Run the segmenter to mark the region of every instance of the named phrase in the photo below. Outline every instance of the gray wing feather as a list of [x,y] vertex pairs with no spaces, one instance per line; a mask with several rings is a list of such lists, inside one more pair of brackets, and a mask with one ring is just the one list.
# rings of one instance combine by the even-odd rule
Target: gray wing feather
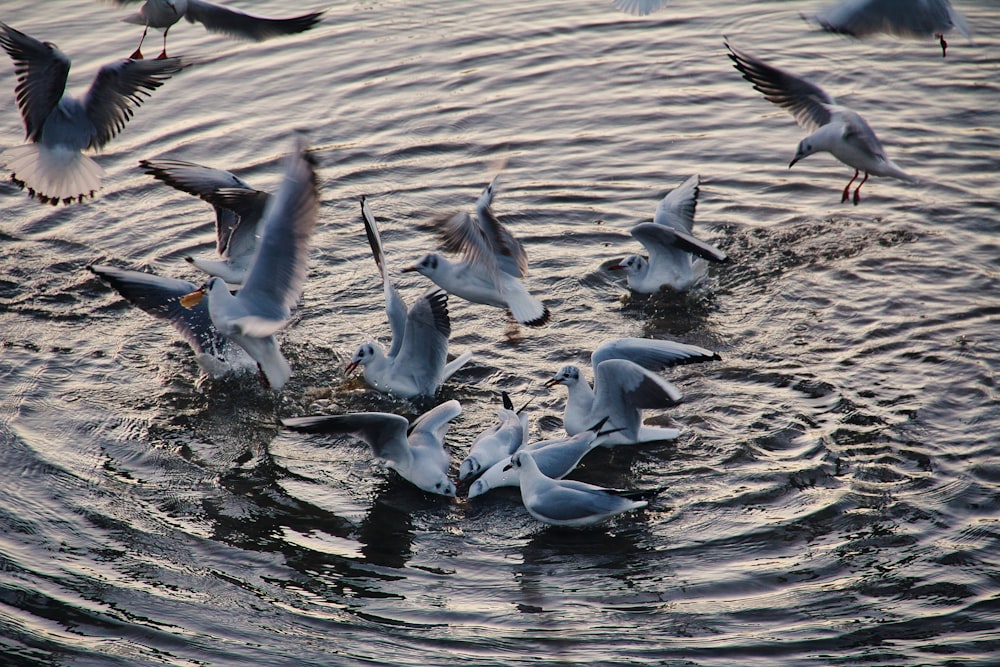
[[371,412],[329,416],[321,415],[282,419],[282,423],[287,427],[301,432],[337,435],[354,435],[368,443],[376,457],[401,464],[412,458],[406,438],[409,423],[404,417],[388,413]]
[[604,362],[611,359],[622,359],[630,361],[648,370],[659,371],[672,366],[720,359],[721,357],[716,353],[701,347],[672,341],[637,338],[619,338],[607,341],[598,346],[592,355],[592,364],[596,375],[598,367]]
[[679,231],[690,233],[693,227],[697,203],[700,192],[700,176],[694,174],[666,195],[657,206],[654,218],[654,223],[675,229]]
[[39,142],[45,121],[58,104],[64,93],[70,67],[70,60],[57,49],[0,22],[0,44],[14,61],[17,80],[15,95],[25,125],[27,139]]
[[629,233],[651,252],[658,246],[664,248],[676,248],[705,259],[716,262],[725,262],[729,259],[726,253],[712,245],[686,233],[667,227],[653,223],[642,223],[632,228]]
[[391,331],[391,346],[386,356],[395,357],[398,353],[402,346],[405,334],[407,318],[407,310],[406,305],[389,276],[380,234],[374,217],[369,210],[366,198],[361,197],[361,209],[367,237],[373,256],[382,278],[387,316]]
[[299,33],[309,29],[319,22],[323,12],[315,12],[291,18],[281,19],[274,19],[255,16],[202,0],[189,0],[185,16],[189,22],[199,22],[211,31],[224,33],[237,38],[261,41],[274,37]]

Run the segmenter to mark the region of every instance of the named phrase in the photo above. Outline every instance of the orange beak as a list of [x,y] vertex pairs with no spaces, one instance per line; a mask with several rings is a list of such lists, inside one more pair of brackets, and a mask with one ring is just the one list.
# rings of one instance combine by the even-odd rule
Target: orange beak
[[188,309],[194,308],[196,306],[202,301],[206,292],[204,287],[202,287],[180,298],[180,302],[182,306]]

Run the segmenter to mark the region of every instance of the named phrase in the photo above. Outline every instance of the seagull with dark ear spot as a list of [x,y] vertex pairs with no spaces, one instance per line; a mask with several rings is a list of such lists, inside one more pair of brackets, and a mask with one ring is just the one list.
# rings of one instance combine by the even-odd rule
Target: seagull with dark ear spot
[[[137,12],[120,19],[124,22],[145,26],[139,45],[129,58],[136,60],[142,60],[141,46],[150,27],[163,30],[163,44],[158,59],[166,58],[166,39],[170,28],[184,18],[191,23],[200,22],[208,31],[224,33],[234,38],[261,41],[274,37],[299,33],[309,29],[319,22],[323,12],[314,12],[291,18],[277,19],[259,17],[203,0],[146,0]],[[133,4],[139,0],[116,0],[121,5]]]
[[144,98],[188,65],[177,58],[168,58],[152,62],[122,60],[102,66],[85,96],[81,100],[64,93],[71,65],[69,58],[50,42],[43,42],[0,22],[0,44],[13,60],[17,77],[15,95],[30,143],[9,148],[2,154],[14,182],[44,203],[68,203],[90,197],[101,187],[103,168],[81,151],[101,149],[123,130]]

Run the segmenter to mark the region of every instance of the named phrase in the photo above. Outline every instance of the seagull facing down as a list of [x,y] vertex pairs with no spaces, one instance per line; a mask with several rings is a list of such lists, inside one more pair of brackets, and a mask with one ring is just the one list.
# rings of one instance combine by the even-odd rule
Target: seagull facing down
[[368,443],[375,457],[385,461],[388,467],[422,490],[431,493],[452,497],[456,496],[456,486],[447,476],[450,460],[442,442],[452,422],[461,412],[461,405],[454,399],[437,406],[420,416],[411,427],[406,418],[394,414],[373,412],[331,416],[322,415],[283,419],[282,423],[287,427],[301,432],[332,434],[352,434]]
[[459,481],[464,481],[489,468],[526,444],[528,435],[528,415],[522,412],[515,411],[507,393],[502,392],[504,407],[498,410],[499,423],[488,428],[477,437],[470,449],[470,453],[461,463],[459,469]]
[[419,298],[408,310],[389,276],[379,232],[374,218],[368,208],[366,198],[361,199],[362,216],[372,253],[382,278],[387,314],[392,335],[390,350],[386,353],[375,342],[366,342],[358,347],[345,371],[349,374],[363,364],[365,381],[375,389],[407,398],[419,396],[433,397],[441,384],[472,358],[472,352],[467,352],[451,362],[447,362],[448,340],[451,328],[447,307],[447,293],[441,290],[432,289]]
[[222,260],[214,260],[186,257],[186,261],[207,274],[220,277],[233,287],[240,287],[245,280],[259,240],[260,228],[266,206],[271,197],[268,193],[255,189],[230,172],[180,160],[142,160],[139,164],[153,177],[177,189],[199,197],[213,206],[216,216],[217,251]]
[[438,223],[446,251],[462,252],[462,259],[456,263],[437,253],[427,254],[403,272],[419,272],[448,292],[467,301],[508,309],[517,322],[530,326],[542,326],[551,318],[548,308],[528,292],[522,280],[527,270],[527,256],[522,245],[499,221],[493,213],[491,206],[499,175],[484,189],[477,202],[475,218],[464,211]]
[[318,218],[319,200],[314,160],[300,139],[288,159],[284,179],[279,192],[268,205],[264,218],[262,236],[242,289],[234,296],[222,278],[213,277],[202,287],[181,299],[182,306],[192,307],[207,296],[211,319],[216,329],[246,350],[258,363],[272,389],[279,391],[291,376],[291,368],[279,349],[275,334],[287,326],[292,310],[301,297],[307,271],[309,240]]
[[853,202],[856,206],[860,199],[859,191],[870,175],[890,177],[909,182],[917,181],[889,159],[881,143],[869,125],[860,115],[848,108],[836,104],[833,98],[818,86],[802,78],[771,66],[746,53],[735,48],[726,41],[726,46],[737,70],[769,101],[789,111],[800,125],[812,134],[801,141],[789,167],[804,158],[817,152],[828,152],[845,164],[855,169],[855,173],[843,191],[842,202],[848,201],[850,188],[862,170],[865,176],[854,190]]
[[[258,17],[203,0],[146,0],[138,12],[120,19],[124,22],[145,26],[139,45],[129,58],[137,60],[143,59],[141,47],[150,26],[163,30],[163,47],[158,59],[166,58],[166,40],[169,29],[183,17],[192,23],[197,22],[202,23],[208,31],[224,33],[236,38],[261,41],[274,37],[299,33],[309,29],[319,22],[323,12],[315,12],[287,19],[274,19]],[[118,4],[131,4],[139,0],[117,0]]]
[[628,284],[633,291],[644,293],[654,293],[666,286],[678,291],[686,290],[705,276],[706,264],[702,259],[717,262],[729,261],[726,253],[712,245],[695,238],[692,234],[700,180],[699,175],[694,175],[665,196],[657,206],[653,223],[644,223],[634,226],[629,233],[645,247],[649,254],[648,260],[639,255],[631,255],[609,268],[613,270],[625,270]]
[[845,0],[834,6],[829,7],[811,17],[805,17],[821,26],[826,31],[861,38],[880,32],[906,38],[934,38],[938,40],[942,50],[942,57],[946,56],[947,44],[943,35],[954,29],[971,41],[970,33],[964,17],[953,9],[949,0]]
[[0,44],[13,60],[17,76],[16,97],[30,143],[8,149],[2,153],[12,180],[42,202],[57,204],[90,197],[101,187],[102,169],[93,159],[81,153],[86,149],[100,150],[123,129],[145,97],[186,66],[177,57],[150,62],[123,60],[102,66],[84,97],[79,100],[64,93],[71,62],[54,44],[38,40],[0,22]]
[[681,393],[674,385],[653,373],[671,366],[720,359],[719,355],[703,348],[673,341],[632,338],[620,338],[607,341],[599,346],[592,355],[594,382],[593,389],[581,376],[580,369],[572,365],[565,366],[544,384],[547,388],[561,383],[567,387],[568,394],[564,415],[564,429],[571,435],[587,430],[599,420],[607,417],[607,429],[618,429],[600,444],[606,447],[673,439],[680,435],[677,429],[642,425],[642,409],[667,408],[681,400]]
[[663,488],[643,491],[627,491],[605,488],[574,480],[554,479],[543,474],[539,469],[531,453],[527,451],[519,451],[512,457],[510,467],[518,475],[522,501],[528,513],[538,520],[550,525],[568,527],[584,527],[600,523],[619,514],[648,506],[648,500],[661,492]]

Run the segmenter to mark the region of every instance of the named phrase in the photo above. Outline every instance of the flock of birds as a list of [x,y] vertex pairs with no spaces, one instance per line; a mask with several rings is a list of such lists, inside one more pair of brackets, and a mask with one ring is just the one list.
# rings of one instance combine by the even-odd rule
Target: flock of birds
[[[306,433],[349,434],[368,442],[375,456],[423,491],[453,497],[466,488],[470,499],[502,486],[519,486],[526,511],[539,520],[556,526],[587,526],[644,506],[661,490],[622,491],[565,479],[591,449],[676,439],[678,429],[643,424],[643,410],[670,408],[681,399],[681,391],[657,373],[673,365],[718,360],[720,355],[701,347],[665,340],[619,338],[600,344],[592,354],[593,386],[576,366],[562,367],[545,385],[568,388],[563,422],[567,437],[530,443],[527,415],[504,394],[497,421],[476,439],[452,482],[444,437],[462,408],[457,400],[443,402],[411,422],[400,415],[376,412],[284,418],[285,427]],[[139,162],[152,177],[210,203],[215,210],[218,258],[185,258],[209,278],[202,284],[98,264],[88,268],[138,308],[172,323],[193,349],[204,375],[219,377],[247,368],[258,369],[272,390],[279,391],[293,374],[275,336],[289,324],[306,282],[310,238],[317,223],[320,201],[316,163],[303,138],[296,137],[278,193],[261,192],[227,171],[178,160]],[[41,201],[54,204],[82,201],[100,188],[101,168],[82,151],[102,148],[122,130],[145,97],[191,63],[166,54],[166,34],[181,18],[236,37],[257,40],[306,31],[321,20],[322,11],[287,19],[264,19],[201,0],[147,0],[136,13],[121,20],[145,26],[139,45],[131,56],[102,67],[83,100],[64,94],[71,61],[51,43],[41,41],[0,22],[0,44],[15,62],[16,97],[29,141],[2,154],[13,180]],[[518,323],[533,327],[547,324],[552,314],[526,287],[527,255],[521,243],[492,212],[499,176],[486,186],[473,209],[435,221],[446,254],[431,252],[402,270],[427,276],[435,285],[408,307],[392,281],[377,224],[366,199],[361,199],[361,218],[382,284],[392,343],[387,350],[370,340],[358,346],[345,370],[348,375],[361,367],[365,382],[378,391],[406,398],[433,399],[440,386],[472,358],[469,351],[448,361],[448,296],[507,310]],[[767,64],[726,42],[735,69],[771,102],[789,111],[808,132],[789,164],[824,150],[856,171],[841,195],[844,202],[862,170],[865,174],[852,193],[855,206],[870,174],[915,181],[890,160],[866,120],[805,79]],[[648,255],[632,254],[610,268],[624,271],[631,290],[642,293],[689,289],[705,275],[708,262],[728,262],[726,253],[692,234],[699,187],[699,176],[691,176],[659,202],[653,220],[629,230]],[[944,34],[954,28],[969,37],[964,21],[945,0],[851,0],[811,18],[827,30],[860,36],[879,31],[906,36],[935,36],[945,52]],[[157,59],[145,60],[140,49],[150,26],[163,31],[163,48]],[[621,9],[643,15],[665,4],[659,0],[614,0]]]

